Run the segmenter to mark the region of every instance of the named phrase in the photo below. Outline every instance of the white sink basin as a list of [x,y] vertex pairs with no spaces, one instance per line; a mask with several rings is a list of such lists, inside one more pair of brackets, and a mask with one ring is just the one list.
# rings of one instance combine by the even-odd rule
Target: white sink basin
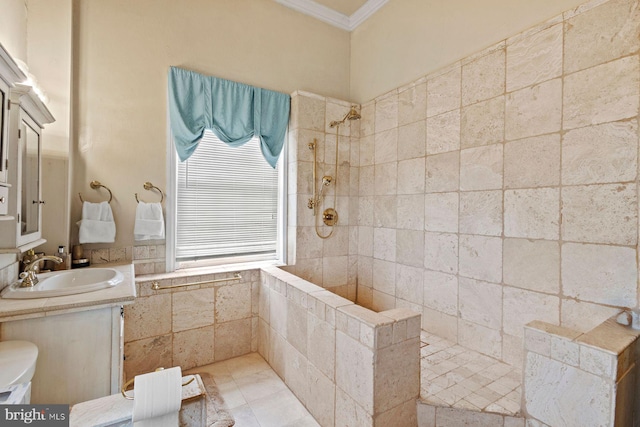
[[91,268],[57,272],[46,273],[38,275],[39,283],[32,287],[21,288],[19,281],[8,287],[2,292],[2,298],[13,299],[21,299],[44,298],[69,295],[90,292],[114,286],[123,281],[123,275],[119,271],[109,268]]

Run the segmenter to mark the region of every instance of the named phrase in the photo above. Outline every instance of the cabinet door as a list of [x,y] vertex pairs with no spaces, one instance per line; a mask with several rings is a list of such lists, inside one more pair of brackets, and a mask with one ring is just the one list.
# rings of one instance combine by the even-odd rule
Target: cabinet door
[[24,113],[20,122],[19,145],[19,154],[18,158],[20,171],[19,175],[20,183],[20,211],[18,227],[19,245],[25,244],[40,237],[40,229],[41,219],[40,215],[42,202],[40,199],[40,151],[41,143],[40,128]]
[[7,148],[8,142],[7,140],[8,136],[8,119],[7,115],[8,109],[9,86],[0,78],[0,182],[7,182]]

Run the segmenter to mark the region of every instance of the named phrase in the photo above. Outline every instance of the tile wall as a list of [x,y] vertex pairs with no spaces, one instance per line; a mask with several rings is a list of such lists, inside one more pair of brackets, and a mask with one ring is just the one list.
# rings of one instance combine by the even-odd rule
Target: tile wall
[[[350,242],[357,250],[357,301],[377,311],[405,306],[423,314],[423,329],[488,355],[515,364],[521,364],[524,325],[535,319],[585,332],[624,308],[638,306],[638,119],[640,96],[640,10],[634,0],[595,1],[573,10],[362,105],[358,163],[358,207],[350,211],[357,216],[357,244]],[[325,240],[324,249],[334,243]]]
[[394,309],[380,313],[373,312],[305,280],[276,268],[262,269],[259,299],[258,351],[322,426],[387,426],[408,427],[417,425],[416,402],[420,388],[420,316],[408,309]]
[[151,287],[155,280],[161,286],[202,282],[231,277],[233,272],[201,275],[179,276],[173,274],[141,276],[136,279],[137,293],[135,304],[125,306],[124,317],[124,381],[136,375],[152,371],[159,367],[180,366],[185,370],[257,351],[259,270],[238,271],[243,279],[154,291]]
[[[356,294],[357,256],[357,208],[359,151],[358,147],[359,121],[348,121],[339,127],[338,162],[338,176],[325,191],[326,195],[318,210],[318,218],[314,217],[307,204],[313,193],[313,153],[307,145],[316,140],[317,173],[316,190],[320,189],[319,183],[324,175],[334,176],[336,160],[336,128],[330,128],[329,123],[335,120],[341,120],[349,110],[351,103],[304,92],[298,91],[292,94],[288,147],[289,164],[288,185],[289,207],[288,211],[289,263],[288,271],[354,301]],[[321,215],[325,208],[334,207],[333,200],[337,184],[337,199],[338,223],[330,239],[320,239],[316,233],[316,223],[320,225],[317,230],[325,237],[331,230],[322,224]]]

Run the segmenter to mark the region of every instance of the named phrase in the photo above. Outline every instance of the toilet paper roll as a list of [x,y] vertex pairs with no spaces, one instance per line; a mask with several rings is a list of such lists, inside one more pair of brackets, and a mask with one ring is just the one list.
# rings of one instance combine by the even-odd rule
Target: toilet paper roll
[[178,427],[179,412],[181,405],[181,385],[182,375],[180,366],[172,368],[141,375],[135,377],[134,388],[134,394],[133,421],[134,427]]

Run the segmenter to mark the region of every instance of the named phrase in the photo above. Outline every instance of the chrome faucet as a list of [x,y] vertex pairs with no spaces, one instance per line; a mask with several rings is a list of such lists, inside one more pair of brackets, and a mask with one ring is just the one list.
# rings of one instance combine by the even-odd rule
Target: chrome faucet
[[55,256],[46,255],[35,259],[25,266],[24,272],[19,275],[22,280],[20,287],[32,287],[36,285],[39,281],[36,275],[36,271],[37,267],[41,261],[48,260],[55,262],[57,264],[63,262],[62,258]]

